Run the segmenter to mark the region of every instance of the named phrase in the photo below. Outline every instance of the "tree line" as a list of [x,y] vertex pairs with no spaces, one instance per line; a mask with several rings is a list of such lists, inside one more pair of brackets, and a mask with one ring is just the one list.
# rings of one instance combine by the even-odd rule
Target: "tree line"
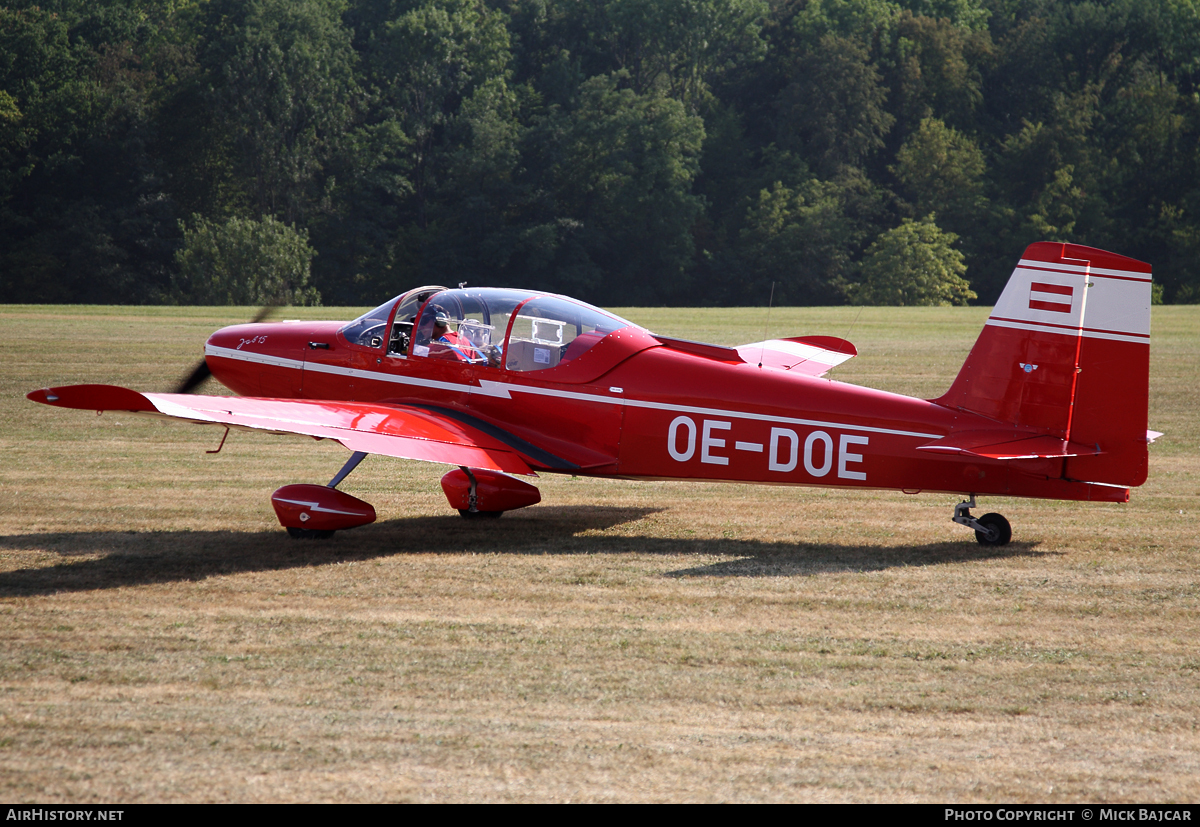
[[565,293],[604,305],[746,305],[866,303],[993,303],[1024,246],[1035,240],[1071,241],[1109,249],[1153,263],[1161,301],[1200,302],[1200,0],[42,0],[0,4],[0,302],[250,304],[266,300],[364,305],[422,283],[519,286]]

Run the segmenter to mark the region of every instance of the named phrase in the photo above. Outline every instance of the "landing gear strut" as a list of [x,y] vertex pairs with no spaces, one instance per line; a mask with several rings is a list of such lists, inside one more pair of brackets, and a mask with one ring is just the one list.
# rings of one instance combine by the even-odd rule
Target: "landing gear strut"
[[480,519],[497,518],[504,512],[535,504],[540,501],[540,493],[536,487],[497,471],[460,466],[457,470],[450,471],[441,478],[441,485],[450,505],[466,519]]
[[975,530],[977,542],[982,545],[989,546],[1003,546],[1011,540],[1011,526],[1005,517],[996,513],[988,513],[976,519],[970,513],[970,509],[977,507],[974,494],[970,494],[970,499],[956,505],[952,521]]
[[487,511],[478,509],[478,482],[472,470],[465,466],[460,466],[461,471],[466,474],[469,481],[468,500],[468,509],[458,509],[461,516],[466,519],[479,519],[498,518],[502,515],[503,511]]

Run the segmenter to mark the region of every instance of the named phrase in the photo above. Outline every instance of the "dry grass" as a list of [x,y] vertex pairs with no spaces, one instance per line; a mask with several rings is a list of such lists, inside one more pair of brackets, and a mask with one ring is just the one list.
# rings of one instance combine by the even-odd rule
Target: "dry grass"
[[[984,550],[949,520],[953,497],[543,477],[543,504],[483,526],[465,523],[448,511],[437,484],[442,468],[371,457],[342,487],[375,504],[383,521],[322,543],[292,543],[277,528],[266,497],[280,483],[327,480],[346,455],[339,447],[302,440],[234,433],[222,454],[209,456],[221,431],[34,407],[22,394],[41,385],[101,380],[160,390],[177,378],[210,330],[240,315],[226,310],[0,307],[0,448],[0,799],[12,801],[1195,801],[1200,790],[1200,656],[1196,644],[1200,588],[1196,583],[1200,310],[1156,308],[1151,425],[1169,434],[1153,448],[1150,482],[1125,506],[986,500],[1012,520],[1016,539],[1003,550]],[[838,370],[849,381],[929,396],[944,391],[987,314],[977,309],[863,311],[775,309],[768,332],[848,334],[863,355]],[[623,314],[665,333],[730,343],[762,338],[763,311],[627,311]]]

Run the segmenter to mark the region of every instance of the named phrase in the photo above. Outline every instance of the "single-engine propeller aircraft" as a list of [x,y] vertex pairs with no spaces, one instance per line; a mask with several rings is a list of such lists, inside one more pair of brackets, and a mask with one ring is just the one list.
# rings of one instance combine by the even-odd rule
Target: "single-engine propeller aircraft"
[[[853,344],[835,337],[805,336],[727,347],[660,336],[602,310],[562,296],[508,289],[422,287],[408,291],[348,323],[253,323],[223,328],[208,339],[203,363],[175,394],[143,393],[104,384],[47,388],[27,394],[35,402],[76,409],[121,411],[227,426],[337,440],[353,454],[327,485],[287,484],[271,496],[280,522],[293,536],[319,537],[374,521],[374,507],[336,488],[367,454],[376,454],[459,466],[441,479],[449,503],[466,517],[493,516],[540,501],[539,489],[516,477],[548,472],[633,479],[675,479],[962,493],[951,519],[975,531],[979,544],[1004,545],[1012,537],[1008,521],[1000,514],[971,515],[978,494],[1122,503],[1147,477],[1147,443],[1159,434],[1147,431],[1151,273],[1148,264],[1079,245],[1041,242],[1027,248],[961,370],[944,396],[927,401],[824,379],[830,369],[857,354]],[[188,394],[209,373],[241,397]]]

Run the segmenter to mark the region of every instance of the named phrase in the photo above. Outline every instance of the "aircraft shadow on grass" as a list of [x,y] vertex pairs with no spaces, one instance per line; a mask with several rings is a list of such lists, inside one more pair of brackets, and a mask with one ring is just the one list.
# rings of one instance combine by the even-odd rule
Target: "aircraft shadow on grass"
[[939,565],[1044,554],[1035,550],[1035,544],[1014,542],[1005,546],[983,547],[967,539],[914,546],[882,546],[793,543],[721,538],[665,538],[602,532],[639,521],[665,509],[584,506],[542,507],[528,517],[513,515],[503,520],[463,521],[456,515],[391,520],[355,530],[327,541],[293,541],[280,531],[242,532],[231,531],[67,532],[0,536],[0,550],[40,550],[66,557],[58,564],[0,572],[0,597],[29,596],[207,579],[216,576],[289,569],[421,553],[459,554],[564,555],[611,554],[708,555],[726,560],[665,573],[669,577],[739,577],[806,576],[833,573],[876,571],[913,566]]

